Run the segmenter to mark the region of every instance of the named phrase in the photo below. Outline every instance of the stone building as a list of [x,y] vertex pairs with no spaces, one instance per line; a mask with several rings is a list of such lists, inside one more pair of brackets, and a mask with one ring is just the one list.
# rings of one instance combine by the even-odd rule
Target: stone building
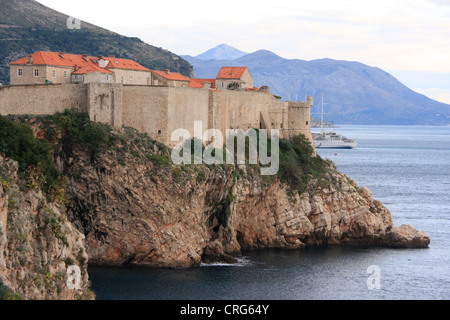
[[99,82],[114,83],[115,81],[114,72],[93,65],[91,66],[86,66],[76,69],[76,71],[72,72],[71,81],[73,83],[82,83]]
[[190,88],[195,88],[212,89],[216,89],[216,79],[190,79]]
[[152,80],[151,84],[155,86],[159,86],[180,87],[189,87],[190,85],[190,80],[186,77],[185,76],[178,73],[172,72],[170,70],[166,69],[167,70],[161,71],[152,70]]
[[220,90],[224,90],[226,89],[230,90],[241,89],[246,89],[253,88],[253,78],[249,71],[247,67],[222,67],[216,78],[216,88]]
[[147,85],[151,85],[151,71],[134,61],[127,59],[120,59],[113,56],[105,57],[101,56],[97,57],[93,57],[86,55],[77,55],[65,53],[47,52],[40,51],[18,60],[10,64],[10,81],[11,85],[33,84],[40,84],[51,83],[55,84],[68,83],[83,83],[98,82]]

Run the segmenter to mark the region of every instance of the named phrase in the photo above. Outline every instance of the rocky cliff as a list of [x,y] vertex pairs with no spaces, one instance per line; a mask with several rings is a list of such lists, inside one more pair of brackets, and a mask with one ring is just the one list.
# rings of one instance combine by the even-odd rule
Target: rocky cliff
[[410,227],[394,228],[390,211],[374,198],[366,187],[360,188],[350,179],[332,169],[320,180],[314,180],[309,183],[308,190],[300,195],[291,192],[290,188],[278,181],[267,183],[259,175],[242,174],[237,178],[232,168],[222,168],[194,167],[183,170],[175,166],[162,167],[158,164],[142,162],[133,155],[127,156],[121,165],[114,152],[106,152],[96,164],[86,166],[87,157],[81,153],[75,154],[71,170],[76,170],[78,175],[69,182],[68,192],[72,198],[69,210],[70,218],[86,236],[88,254],[91,263],[100,265],[143,264],[158,267],[183,268],[197,265],[204,261],[231,260],[243,250],[271,248],[290,248],[295,249],[316,245],[363,245],[399,247],[426,247],[429,243],[428,236]]
[[[352,179],[336,171],[332,163],[321,160],[324,170],[314,173],[301,173],[304,184],[299,190],[279,176],[269,177],[260,175],[256,166],[237,167],[228,165],[194,165],[178,166],[170,163],[170,149],[132,128],[111,132],[103,147],[83,140],[53,120],[19,119],[32,125],[35,136],[46,137],[53,143],[55,163],[66,179],[65,187],[66,197],[65,205],[48,202],[39,190],[22,191],[18,188],[15,163],[1,158],[0,166],[9,178],[0,188],[0,276],[6,285],[28,298],[75,298],[75,292],[66,289],[62,283],[68,265],[73,263],[82,267],[84,288],[77,293],[86,295],[88,282],[86,261],[93,265],[110,266],[133,264],[155,267],[184,268],[198,265],[202,262],[233,261],[245,250],[272,248],[300,249],[306,246],[337,245],[406,247],[427,247],[431,241],[427,235],[409,226],[394,228],[390,212],[382,203],[374,199],[367,188],[358,186]],[[63,115],[64,123],[76,123],[67,115]],[[101,135],[99,130],[97,135],[86,135],[92,138]],[[87,132],[85,123],[81,127]]]
[[[84,235],[77,230],[68,220],[62,203],[48,201],[40,189],[24,185],[25,181],[18,177],[18,163],[14,161],[5,159],[0,155],[0,299],[60,300],[75,299],[91,299],[95,296],[89,289],[89,281],[87,271],[87,263],[88,259],[84,242]],[[71,266],[77,266],[80,273],[80,282],[72,281],[74,288],[67,284],[73,274],[69,271]]]
[[231,260],[243,250],[271,248],[290,248],[294,249],[317,245],[351,245],[405,247],[427,247],[430,241],[428,236],[411,227],[405,226],[394,228],[390,212],[382,203],[374,199],[367,187],[358,187],[352,179],[336,171],[332,164],[327,164],[325,172],[310,179],[303,192],[299,193],[276,177],[261,177],[252,166],[239,169],[233,166],[209,166],[205,165],[177,166],[170,163],[167,149],[139,132],[129,128],[117,134],[114,146],[98,155],[94,161],[90,161],[90,155],[82,148],[74,148],[65,162],[64,171],[69,180],[66,190],[70,198],[68,209],[69,218],[86,237],[87,251],[91,264],[105,265],[137,264],[158,267],[181,268],[199,265],[202,261]]

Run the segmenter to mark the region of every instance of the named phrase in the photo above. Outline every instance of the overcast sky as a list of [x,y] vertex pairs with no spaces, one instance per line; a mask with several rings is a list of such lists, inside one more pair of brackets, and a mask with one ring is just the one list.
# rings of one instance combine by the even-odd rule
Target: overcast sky
[[383,69],[393,75],[410,88],[442,102],[450,103],[450,0],[312,0],[308,1],[266,0],[228,0],[224,1],[198,0],[185,1],[175,0],[166,1],[110,0],[37,0],[41,3],[68,15],[124,35],[138,37],[150,44],[167,49],[179,55],[188,54],[194,56],[220,44],[224,43],[250,53],[262,49],[270,50],[285,58],[295,58],[306,60],[325,58],[356,61]]

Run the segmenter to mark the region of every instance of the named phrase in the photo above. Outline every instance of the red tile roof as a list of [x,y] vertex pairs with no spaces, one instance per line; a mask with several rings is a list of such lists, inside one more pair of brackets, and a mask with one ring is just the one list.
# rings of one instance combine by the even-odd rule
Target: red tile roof
[[[111,57],[93,57],[85,55],[78,55],[65,53],[63,54],[55,52],[45,52],[41,51],[33,54],[33,65],[46,65],[68,67],[75,67],[98,66],[98,60],[103,59],[109,61],[107,66],[104,68],[114,68],[132,70],[151,71],[134,61],[127,59],[122,59]],[[11,63],[13,65],[27,65],[27,57],[23,58]]]
[[113,72],[106,69],[101,68],[95,65],[91,65],[89,66],[85,66],[80,68],[72,73],[73,74],[85,74],[94,72],[98,71],[102,73],[114,74]]
[[[75,65],[82,66],[89,64],[89,62],[86,62],[81,55],[77,55],[69,54],[64,53],[63,58],[61,57],[59,53],[53,52],[44,52],[40,51],[42,52],[37,52],[31,55],[33,59],[33,65],[44,65],[61,66],[74,67]],[[27,64],[27,57],[22,58],[10,64],[17,65],[23,65]]]
[[219,73],[216,78],[219,79],[241,79],[244,73],[247,69],[247,67],[222,67]]
[[167,73],[166,71],[161,71],[151,70],[152,72],[165,78],[169,80],[180,81],[189,81],[189,79],[183,75],[179,74],[180,73],[171,72]]
[[110,57],[103,57],[104,60],[108,60],[109,62],[107,66],[107,68],[115,68],[122,69],[135,70],[148,71],[150,72],[151,70],[144,67],[138,63],[132,60],[126,59],[122,59]]
[[203,88],[206,82],[208,82],[211,84],[211,88],[214,88],[215,86],[216,79],[190,79],[190,87],[193,88]]

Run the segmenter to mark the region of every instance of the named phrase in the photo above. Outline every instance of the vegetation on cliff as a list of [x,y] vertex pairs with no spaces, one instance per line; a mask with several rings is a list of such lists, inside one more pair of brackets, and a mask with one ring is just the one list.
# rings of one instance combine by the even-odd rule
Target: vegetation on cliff
[[[62,113],[58,113],[47,117],[42,120],[45,125],[45,135],[50,142],[55,143],[59,143],[63,152],[71,153],[71,150],[75,144],[83,144],[89,152],[92,160],[94,159],[99,152],[110,146],[112,142],[111,127],[103,123],[91,122],[87,114],[69,110],[67,110]],[[56,130],[61,131],[55,136]],[[57,127],[52,127],[53,123]],[[59,137],[59,140],[54,138]]]
[[35,138],[32,130],[30,126],[25,124],[17,123],[6,117],[0,116],[0,153],[4,153],[6,157],[10,158],[18,162],[19,166],[19,174],[21,178],[26,178],[28,187],[33,188],[42,187],[46,193],[56,189],[60,182],[59,180],[61,175],[54,165],[54,161],[50,143],[45,138]]
[[300,195],[305,191],[308,184],[313,178],[317,179],[331,169],[330,163],[324,160],[319,156],[314,156],[314,149],[309,140],[303,135],[293,137],[292,141],[284,139],[280,139],[280,168],[278,175],[281,181],[289,185],[292,189],[298,191]]
[[[202,167],[225,169],[229,166],[234,173],[233,180],[245,174],[239,166],[220,165],[178,166],[173,164],[170,155],[170,149],[163,144],[154,140],[145,133],[141,133],[134,129],[126,127],[120,132],[114,132],[109,125],[90,121],[87,114],[71,110],[67,110],[61,113],[43,117],[37,117],[31,121],[27,116],[15,117],[16,122],[6,117],[0,117],[0,152],[19,162],[20,171],[24,176],[30,172],[30,167],[39,168],[43,176],[43,190],[48,191],[63,186],[61,174],[54,165],[54,156],[66,159],[72,155],[74,148],[81,147],[89,152],[91,164],[94,162],[99,153],[110,150],[119,154],[119,163],[124,164],[124,155],[127,154],[140,161],[149,162],[157,166],[159,171],[167,171],[176,180],[187,172],[200,172],[197,179],[202,180]],[[280,139],[280,146],[279,169],[276,176],[265,176],[263,181],[272,183],[277,180],[288,185],[291,191],[301,193],[305,191],[308,184],[312,179],[319,179],[332,168],[329,162],[314,154],[314,149],[309,140],[304,135],[295,136],[292,140]],[[258,175],[259,165],[248,165],[248,158],[249,140],[246,140],[246,173]],[[35,139],[29,124],[39,128],[41,138]],[[194,139],[189,142],[192,156],[194,153]],[[269,153],[272,141],[268,138]],[[226,151],[217,149],[211,153]],[[206,146],[202,146],[204,152]],[[259,145],[255,147],[259,150]]]
[[0,282],[0,300],[22,300],[22,296],[20,294],[16,293],[10,288],[4,284],[5,283]]

